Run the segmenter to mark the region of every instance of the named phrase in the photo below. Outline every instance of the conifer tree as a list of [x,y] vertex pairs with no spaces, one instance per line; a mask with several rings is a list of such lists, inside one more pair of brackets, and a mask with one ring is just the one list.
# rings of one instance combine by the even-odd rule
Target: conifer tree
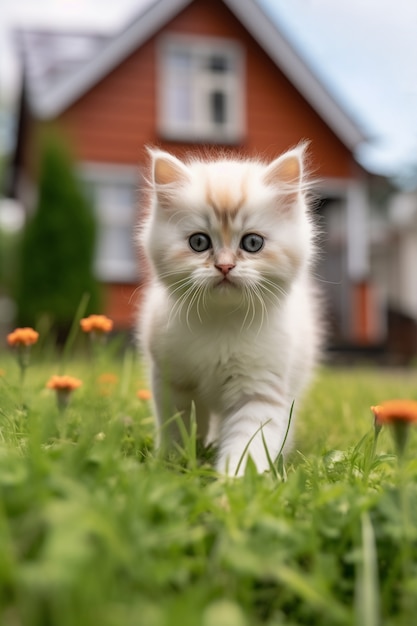
[[38,203],[33,215],[28,220],[23,233],[19,262],[20,266],[16,297],[18,324],[35,326],[41,316],[47,316],[62,337],[68,331],[75,312],[84,294],[90,294],[89,311],[98,310],[98,286],[93,275],[93,263],[95,246],[96,228],[93,210],[86,198],[74,172],[74,167],[65,144],[56,136],[47,135],[42,145],[41,154]]

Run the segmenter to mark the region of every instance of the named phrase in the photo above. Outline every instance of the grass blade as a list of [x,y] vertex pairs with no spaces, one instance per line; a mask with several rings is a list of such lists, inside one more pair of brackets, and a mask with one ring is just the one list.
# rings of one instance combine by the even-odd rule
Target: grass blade
[[244,460],[250,446],[250,445],[259,432],[262,431],[263,427],[267,425],[271,420],[266,420],[268,421],[264,423],[259,426],[259,427],[253,434],[248,441],[243,451],[236,468],[234,476],[237,476],[238,474],[243,461]]
[[60,371],[64,371],[65,368],[76,338],[79,331],[80,320],[84,315],[87,309],[88,303],[90,299],[90,294],[84,293],[81,299],[77,309],[63,350]]
[[356,620],[356,624],[366,624],[366,626],[380,626],[379,585],[377,561],[377,552],[374,531],[370,517],[367,513],[363,513],[361,519],[362,557],[356,580],[355,600]]

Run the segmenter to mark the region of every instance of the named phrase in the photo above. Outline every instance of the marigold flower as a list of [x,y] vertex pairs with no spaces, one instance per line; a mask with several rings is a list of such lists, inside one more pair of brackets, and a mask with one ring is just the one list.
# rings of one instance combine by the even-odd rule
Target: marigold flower
[[82,329],[85,333],[89,333],[93,332],[100,333],[106,333],[110,332],[113,328],[113,321],[109,318],[103,315],[91,315],[88,317],[80,320],[80,325]]
[[24,327],[22,328],[17,328],[11,333],[7,335],[7,341],[9,345],[16,349],[16,355],[20,371],[20,383],[23,390],[23,388],[26,371],[29,365],[30,360],[31,346],[37,342],[40,334],[31,327]]
[[384,425],[389,425],[391,428],[399,459],[403,458],[404,452],[408,437],[409,427],[412,423],[417,423],[417,401],[402,399],[386,401],[380,405],[370,407],[375,417],[375,428],[379,429]]
[[143,401],[147,401],[151,399],[153,397],[152,396],[151,392],[147,389],[139,389],[136,394],[139,399]]
[[417,422],[417,401],[402,399],[390,400],[376,406],[372,406],[371,409],[375,417],[375,420],[378,425],[388,424],[392,424],[396,422],[401,422],[410,423]]
[[110,373],[103,373],[99,376],[97,380],[98,380],[99,384],[106,385],[113,385],[117,383],[118,381],[118,376],[114,374],[109,372]]
[[82,385],[82,381],[78,379],[71,376],[65,375],[60,376],[58,375],[53,375],[49,380],[46,385],[47,388],[62,391],[66,391],[70,392],[78,388]]
[[26,346],[30,346],[36,343],[39,337],[39,333],[30,327],[25,327],[23,328],[17,328],[11,333],[7,335],[7,341],[9,345],[15,347]]
[[98,377],[97,381],[99,385],[99,392],[101,396],[106,396],[110,395],[113,391],[115,386],[118,382],[118,376],[112,373],[103,373]]
[[82,381],[78,379],[71,376],[65,375],[53,375],[49,380],[46,385],[47,388],[55,390],[56,394],[57,402],[59,409],[63,410],[68,405],[71,395],[74,390],[78,388],[82,385]]

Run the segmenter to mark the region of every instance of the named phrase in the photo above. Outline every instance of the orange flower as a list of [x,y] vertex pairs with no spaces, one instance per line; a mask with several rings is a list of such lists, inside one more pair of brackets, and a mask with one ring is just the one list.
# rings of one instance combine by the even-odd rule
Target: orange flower
[[46,385],[47,388],[55,390],[56,392],[57,405],[60,410],[64,410],[68,404],[73,391],[82,385],[82,381],[71,376],[65,375],[60,376],[58,375],[54,375],[49,380]]
[[37,342],[39,337],[39,333],[32,328],[28,327],[22,328],[17,328],[11,333],[7,335],[7,340],[9,345],[14,347],[27,346],[33,345]]
[[113,391],[115,386],[118,382],[118,376],[112,373],[103,373],[98,377],[97,381],[99,385],[99,391],[100,395],[105,396],[110,395]]
[[103,373],[99,376],[97,380],[98,380],[99,384],[106,385],[113,385],[117,383],[118,381],[118,376],[110,372],[108,373]]
[[0,378],[5,376],[6,374],[6,370],[5,370],[1,368],[0,369]]
[[139,399],[143,401],[149,401],[152,397],[152,395],[150,391],[146,389],[139,389],[136,394]]
[[47,388],[56,390],[57,391],[65,392],[69,393],[78,388],[82,385],[82,381],[78,379],[71,376],[65,375],[62,376],[54,375],[49,380],[46,385]]
[[372,406],[371,409],[375,417],[375,421],[377,425],[392,424],[400,422],[405,423],[412,423],[417,422],[417,401],[402,399],[390,400],[376,406]]
[[402,460],[407,442],[409,431],[409,426],[414,423],[417,423],[417,401],[403,399],[386,401],[380,405],[370,407],[373,413],[375,418],[374,424],[376,433],[387,423],[391,428],[399,459]]
[[113,328],[113,321],[109,318],[103,315],[91,315],[88,317],[80,320],[80,325],[82,329],[85,333],[95,332],[100,333],[106,333],[110,332]]

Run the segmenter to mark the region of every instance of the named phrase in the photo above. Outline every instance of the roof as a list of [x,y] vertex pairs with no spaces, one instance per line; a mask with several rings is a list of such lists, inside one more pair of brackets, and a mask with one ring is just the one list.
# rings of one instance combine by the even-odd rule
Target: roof
[[[145,11],[141,13],[125,28],[111,37],[78,33],[50,33],[30,31],[20,31],[19,38],[22,49],[28,82],[29,104],[35,115],[42,119],[50,119],[58,116],[87,92],[132,53],[160,30],[194,0],[155,0]],[[255,0],[222,0],[225,4],[278,67],[346,146],[353,151],[367,138],[360,126],[350,117],[284,35],[277,24],[271,20]],[[53,48],[52,54],[49,45]]]
[[17,46],[23,59],[29,94],[30,102],[35,111],[41,106],[42,99],[54,93],[58,86],[65,83],[85,62],[91,60],[101,49],[109,37],[99,33],[38,30],[30,29],[19,29],[14,32]]

